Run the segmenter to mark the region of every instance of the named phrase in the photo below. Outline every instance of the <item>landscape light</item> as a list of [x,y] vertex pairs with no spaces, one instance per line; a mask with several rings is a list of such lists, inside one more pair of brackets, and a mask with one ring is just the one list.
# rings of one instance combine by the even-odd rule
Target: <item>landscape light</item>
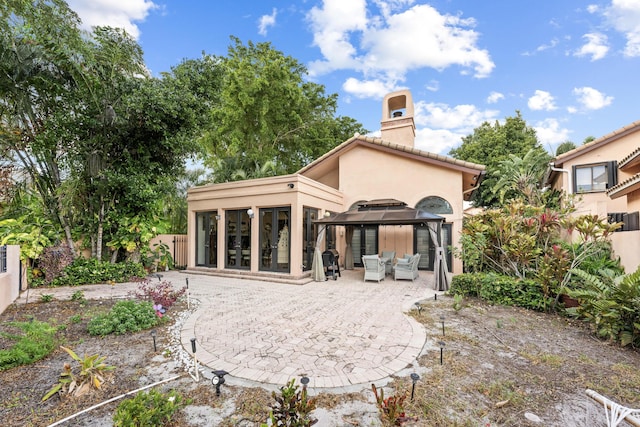
[[438,343],[440,347],[440,363],[442,366],[443,362],[443,350],[445,346],[445,342],[443,341],[439,341]]
[[416,373],[412,373],[410,376],[412,380],[412,386],[411,397],[411,401],[413,401],[414,397],[414,392],[416,383],[420,378],[418,374]]
[[151,333],[152,338],[153,340],[154,352],[157,352],[156,338],[157,334],[156,330],[152,330]]
[[440,319],[442,324],[442,335],[445,336],[445,317],[444,315],[440,315]]
[[215,375],[212,378],[212,384],[215,386],[216,390],[216,396],[220,396],[220,386],[225,383],[225,381],[224,376],[228,374],[228,372],[223,370],[216,370],[211,372]]

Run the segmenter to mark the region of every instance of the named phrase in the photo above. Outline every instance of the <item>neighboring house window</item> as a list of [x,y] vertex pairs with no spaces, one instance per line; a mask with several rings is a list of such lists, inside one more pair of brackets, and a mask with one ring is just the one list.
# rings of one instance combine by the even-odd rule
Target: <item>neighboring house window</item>
[[449,202],[441,197],[435,196],[429,196],[419,201],[416,205],[416,209],[424,211],[435,214],[453,214],[453,210]]
[[7,262],[6,258],[7,252],[6,254],[7,249],[6,245],[4,246],[0,246],[0,273],[2,273],[6,272],[7,268]]
[[574,184],[574,192],[578,193],[593,192],[603,192],[617,183],[617,161],[604,163],[587,165],[573,166]]

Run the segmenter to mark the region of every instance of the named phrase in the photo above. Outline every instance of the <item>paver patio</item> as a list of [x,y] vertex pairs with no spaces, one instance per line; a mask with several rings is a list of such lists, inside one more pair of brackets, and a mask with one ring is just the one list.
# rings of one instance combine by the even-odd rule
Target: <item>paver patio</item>
[[[425,345],[426,333],[423,326],[405,314],[418,301],[433,297],[433,274],[420,271],[420,277],[413,282],[404,280],[395,281],[388,276],[383,282],[363,282],[363,270],[343,271],[340,279],[296,285],[177,272],[162,273],[164,279],[181,288],[189,280],[190,299],[198,301],[197,310],[182,324],[181,339],[183,347],[191,354],[191,339],[196,338],[198,359],[203,371],[226,370],[234,378],[275,385],[283,385],[291,378],[305,376],[310,377],[309,387],[332,388],[366,384],[382,380],[402,370],[415,361]],[[138,286],[134,282],[114,285],[95,285],[57,289],[39,288],[31,290],[30,300],[34,301],[43,293],[53,293],[57,299],[70,298],[74,291],[83,290],[87,298],[124,297]],[[22,303],[26,298],[26,291],[19,296]]]

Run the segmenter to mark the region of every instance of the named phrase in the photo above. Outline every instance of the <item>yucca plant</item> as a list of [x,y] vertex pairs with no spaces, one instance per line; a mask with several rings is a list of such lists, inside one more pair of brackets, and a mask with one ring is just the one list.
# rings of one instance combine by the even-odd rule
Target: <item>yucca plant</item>
[[116,368],[103,362],[107,358],[98,356],[100,355],[85,356],[81,358],[71,349],[61,346],[79,365],[79,372],[75,373],[73,367],[68,363],[64,364],[63,371],[60,375],[59,382],[55,385],[43,396],[42,401],[45,401],[57,393],[66,393],[75,397],[83,395],[93,388],[101,390],[102,384],[106,381],[108,373]]
[[619,342],[623,346],[630,345],[636,347],[640,346],[640,269],[633,273],[621,275],[612,270],[604,269],[595,274],[591,274],[579,269],[572,269],[570,273],[575,275],[583,281],[581,288],[567,291],[568,295],[578,300],[580,305],[574,308],[567,309],[567,313],[584,318],[592,324],[599,337]]

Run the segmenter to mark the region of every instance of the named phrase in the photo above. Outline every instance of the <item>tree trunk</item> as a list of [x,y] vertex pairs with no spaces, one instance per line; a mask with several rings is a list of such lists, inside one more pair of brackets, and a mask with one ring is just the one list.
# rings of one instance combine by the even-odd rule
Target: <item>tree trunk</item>
[[[102,257],[103,233],[104,209],[104,201],[101,195],[100,202],[100,208],[98,218],[98,225],[96,243],[96,258],[101,261]],[[115,251],[116,255],[117,258],[117,251]],[[116,261],[112,261],[113,264]]]

